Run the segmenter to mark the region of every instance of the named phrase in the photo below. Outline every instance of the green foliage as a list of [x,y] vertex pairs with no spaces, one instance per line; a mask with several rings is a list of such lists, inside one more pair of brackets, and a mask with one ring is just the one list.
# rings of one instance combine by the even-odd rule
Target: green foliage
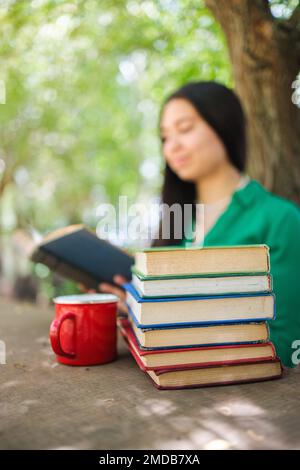
[[269,3],[272,15],[276,18],[280,19],[286,19],[290,17],[295,8],[300,8],[300,4],[299,0],[269,0]]
[[[138,200],[141,194],[149,196],[158,194],[161,182],[162,161],[157,136],[157,119],[163,99],[178,86],[189,80],[212,79],[231,85],[231,72],[223,34],[202,0],[173,0],[139,1],[127,0],[79,0],[75,1],[51,0],[1,0],[0,5],[0,25],[2,38],[0,44],[0,78],[6,85],[6,104],[0,104],[0,166],[5,187],[0,194],[4,208],[0,216],[3,231],[32,226],[43,232],[71,223],[83,222],[95,228],[97,222],[96,207],[103,202],[117,203],[120,194],[128,196],[129,202]],[[153,172],[142,171],[150,163]],[[13,226],[8,211],[14,212]],[[8,193],[10,203],[5,203]]]

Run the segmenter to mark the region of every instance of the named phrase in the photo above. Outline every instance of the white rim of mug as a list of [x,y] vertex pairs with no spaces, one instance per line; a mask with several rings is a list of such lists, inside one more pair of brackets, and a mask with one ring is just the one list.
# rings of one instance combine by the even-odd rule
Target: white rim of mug
[[68,295],[55,297],[52,301],[56,304],[79,304],[77,305],[86,304],[90,304],[113,303],[118,303],[118,297],[112,294],[77,294],[75,295]]

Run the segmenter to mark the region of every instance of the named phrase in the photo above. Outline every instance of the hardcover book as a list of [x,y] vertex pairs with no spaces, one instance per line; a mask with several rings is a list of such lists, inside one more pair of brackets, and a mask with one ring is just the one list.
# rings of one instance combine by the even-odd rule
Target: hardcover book
[[149,278],[159,276],[175,276],[179,277],[186,275],[234,274],[249,273],[247,274],[264,273],[268,273],[270,269],[269,249],[267,245],[243,245],[239,246],[221,246],[196,248],[192,247],[185,248],[171,247],[163,247],[149,248],[135,253],[135,271]]
[[118,326],[124,339],[132,355],[135,359],[141,370],[157,370],[170,368],[203,366],[206,365],[216,365],[247,362],[255,360],[260,361],[270,360],[276,358],[275,348],[271,342],[254,344],[240,345],[231,344],[226,346],[200,347],[170,349],[152,350],[145,350],[140,347],[129,321],[123,318],[118,320]]
[[124,251],[105,240],[100,239],[94,232],[82,225],[78,224],[69,226],[62,229],[55,230],[42,239],[40,243],[36,245],[30,255],[31,260],[36,263],[41,263],[46,265],[52,270],[64,276],[77,282],[81,282],[90,288],[97,288],[99,283],[103,281],[108,282],[113,284],[113,275],[120,274],[130,281],[131,277],[131,267],[134,261],[134,257],[130,254]]
[[182,325],[166,326],[157,328],[144,328],[140,327],[129,308],[129,320],[139,344],[142,349],[155,349],[170,348],[226,345],[234,343],[237,344],[243,344],[265,342],[269,340],[269,329],[266,322],[236,323],[191,325]]
[[266,361],[256,361],[240,364],[235,364],[215,366],[203,366],[192,369],[185,368],[158,370],[147,370],[146,373],[151,379],[156,388],[161,389],[170,389],[195,388],[207,386],[238,384],[262,381],[281,378],[282,374],[282,367],[279,358]]
[[261,321],[272,320],[275,316],[275,297],[273,293],[236,294],[218,296],[199,296],[179,297],[147,298],[141,297],[134,287],[130,282],[123,285],[127,293],[126,298],[126,303],[140,327],[160,327],[166,325],[189,324],[212,323]]
[[258,274],[249,276],[245,274],[237,276],[231,275],[226,275],[222,276],[216,275],[212,275],[208,277],[200,276],[185,276],[181,278],[167,277],[148,278],[139,274],[133,266],[132,269],[132,284],[141,297],[172,297],[198,295],[216,295],[240,293],[271,292],[272,288],[272,276],[269,274]]

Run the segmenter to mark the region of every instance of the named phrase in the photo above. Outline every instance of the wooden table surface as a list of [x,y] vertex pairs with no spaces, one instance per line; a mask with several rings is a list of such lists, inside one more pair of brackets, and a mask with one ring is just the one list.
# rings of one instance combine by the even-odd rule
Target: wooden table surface
[[0,298],[0,339],[6,344],[6,364],[0,364],[0,449],[11,449],[161,449],[300,449],[300,368],[285,371],[283,379],[260,383],[174,391],[158,391],[147,376],[141,372],[127,350],[122,338],[118,338],[118,359],[112,363],[93,367],[70,367],[57,364],[48,339],[49,326],[54,314],[54,308],[40,308],[27,303],[15,303]]

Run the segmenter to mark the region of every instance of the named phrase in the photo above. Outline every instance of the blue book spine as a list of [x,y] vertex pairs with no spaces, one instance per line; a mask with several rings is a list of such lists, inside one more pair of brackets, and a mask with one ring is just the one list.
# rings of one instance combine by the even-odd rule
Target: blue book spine
[[[132,328],[133,333],[140,348],[141,349],[146,351],[149,350],[156,350],[175,349],[173,350],[185,348],[205,347],[224,346],[235,345],[260,344],[266,342],[264,341],[255,341],[235,342],[228,343],[224,342],[210,343],[208,344],[204,343],[198,344],[200,343],[195,343],[187,345],[164,346],[152,347],[146,347],[141,344],[138,338],[135,333],[134,329]],[[145,332],[153,330],[155,328],[148,328],[146,329],[141,329]],[[193,327],[195,325],[188,325],[189,327]],[[170,328],[159,328],[162,329],[172,329]],[[135,321],[134,317],[132,317],[134,321]],[[258,323],[256,322],[250,322],[253,323]]]
[[258,297],[265,296],[269,297],[271,296],[275,297],[275,294],[272,292],[264,292],[246,293],[242,293],[215,295],[200,295],[182,296],[160,297],[151,298],[147,297],[142,297],[135,288],[132,283],[123,284],[124,289],[131,294],[134,299],[139,303],[170,302],[184,301],[191,300],[200,300],[220,298],[227,298],[254,297]]
[[143,324],[139,323],[130,306],[126,303],[130,317],[131,317],[137,327],[144,330],[165,329],[176,329],[180,328],[208,326],[221,325],[239,324],[260,323],[265,322],[271,319],[264,317],[252,319],[251,320],[247,319],[243,319],[237,320],[238,319],[230,320],[219,320],[207,322],[208,321],[189,322],[171,323],[173,322],[168,323],[152,324]]

